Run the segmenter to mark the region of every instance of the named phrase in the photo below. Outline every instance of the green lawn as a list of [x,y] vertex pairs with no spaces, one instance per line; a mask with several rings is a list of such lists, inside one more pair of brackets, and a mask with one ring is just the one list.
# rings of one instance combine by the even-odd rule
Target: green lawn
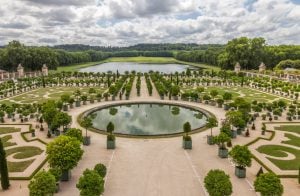
[[290,140],[284,141],[282,141],[282,143],[292,145],[298,147],[300,147],[300,137],[298,137],[294,135],[286,133],[283,135]]
[[6,147],[17,145],[15,142],[10,142],[9,140],[13,139],[12,138],[12,136],[11,135],[7,135],[5,136],[0,138],[3,144],[4,149]]
[[9,127],[0,127],[0,135],[2,134],[13,133],[18,132],[22,129],[19,128]]
[[8,162],[8,171],[11,172],[24,172],[27,168],[28,167],[30,166],[35,159],[33,159],[29,160],[20,162],[12,162],[8,161],[7,164]]
[[30,158],[34,156],[39,155],[44,151],[39,148],[40,147],[32,146],[22,146],[18,147],[12,148],[6,150],[6,156],[8,156],[12,154],[14,154],[13,158],[17,159],[21,159]]
[[207,65],[198,63],[193,63],[176,60],[175,58],[167,57],[146,57],[140,56],[138,57],[115,57],[109,58],[105,60],[97,62],[91,62],[79,64],[69,65],[71,66],[64,66],[58,67],[57,71],[59,72],[64,71],[78,71],[79,69],[87,67],[92,66],[103,63],[110,62],[128,62],[147,63],[151,63],[156,64],[154,63],[163,64],[175,63],[182,64],[191,65],[202,68],[208,69],[219,70],[219,68],[214,66]]
[[278,127],[275,127],[275,130],[290,132],[291,132],[295,133],[300,134],[300,125],[282,125]]
[[[66,94],[72,95],[73,94],[75,90],[79,89],[82,93],[87,93],[90,87],[51,87],[47,88],[40,88],[14,97],[6,99],[7,100],[0,101],[0,104],[7,104],[18,103],[22,104],[37,103],[42,103],[48,100],[59,100],[61,96],[61,95]],[[103,92],[104,90],[105,89],[100,89],[100,87],[92,87],[94,88],[98,91]]]
[[289,160],[281,160],[274,158],[266,157],[279,168],[283,170],[297,170],[299,169],[300,157],[300,150],[284,146],[276,145],[265,145],[258,147],[256,150],[261,153],[275,157],[284,158],[282,157],[287,157],[288,155],[286,152],[293,154],[295,157],[295,159]]
[[[285,99],[280,97],[257,91],[256,90],[245,87],[228,87],[224,86],[216,87],[207,86],[209,87],[205,87],[205,89],[204,93],[209,94],[211,90],[217,90],[219,93],[218,97],[220,97],[226,92],[227,92],[231,93],[233,97],[232,98],[233,100],[238,97],[244,98],[247,101],[251,102],[254,100],[256,100],[260,102],[271,102],[275,100],[276,99]],[[186,90],[190,90],[189,86],[185,88],[182,89]]]

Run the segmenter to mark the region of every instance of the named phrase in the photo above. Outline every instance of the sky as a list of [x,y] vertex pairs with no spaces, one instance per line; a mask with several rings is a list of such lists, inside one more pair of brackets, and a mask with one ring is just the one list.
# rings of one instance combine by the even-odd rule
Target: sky
[[269,45],[280,44],[300,44],[300,0],[183,0],[0,0],[0,45],[4,45],[13,40],[18,40],[27,45],[82,44],[108,46],[126,46],[141,43],[172,43],[225,44],[229,40],[243,36],[252,37],[264,37]]

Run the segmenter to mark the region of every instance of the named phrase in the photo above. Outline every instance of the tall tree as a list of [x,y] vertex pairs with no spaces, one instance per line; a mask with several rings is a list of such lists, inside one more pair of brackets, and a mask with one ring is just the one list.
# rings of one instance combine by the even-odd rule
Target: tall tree
[[10,186],[9,179],[7,164],[6,155],[1,139],[0,140],[0,171],[1,181],[1,185],[3,190],[7,190],[9,187]]

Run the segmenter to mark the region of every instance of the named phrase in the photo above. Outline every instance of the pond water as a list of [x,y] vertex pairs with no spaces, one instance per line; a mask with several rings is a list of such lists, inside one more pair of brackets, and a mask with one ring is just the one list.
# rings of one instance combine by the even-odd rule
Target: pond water
[[187,65],[179,64],[148,64],[129,62],[108,62],[110,63],[105,63],[93,66],[80,69],[80,72],[106,72],[110,71],[116,73],[118,69],[118,73],[124,74],[126,70],[130,72],[133,71],[144,73],[151,71],[157,72],[155,71],[157,71],[165,73],[172,73],[176,72],[176,71],[180,73],[184,71],[188,68],[193,69],[199,69],[196,67]]
[[191,125],[191,128],[194,129],[199,128],[205,126],[207,118],[205,114],[199,111],[192,109],[184,107],[174,105],[160,104],[154,104],[146,103],[138,104],[126,104],[100,109],[89,114],[96,116],[93,120],[93,127],[100,130],[106,130],[106,126],[110,121],[114,123],[115,128],[114,132],[117,133],[133,135],[154,135],[171,134],[183,132],[183,124],[188,121]]

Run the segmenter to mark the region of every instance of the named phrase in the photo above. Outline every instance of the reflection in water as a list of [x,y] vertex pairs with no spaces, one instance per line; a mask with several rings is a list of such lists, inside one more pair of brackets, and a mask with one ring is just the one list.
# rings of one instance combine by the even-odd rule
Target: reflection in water
[[[131,107],[126,107],[116,106],[95,111],[96,117],[93,121],[93,126],[101,130],[105,130],[108,123],[111,121],[115,124],[115,132],[118,133],[140,135],[149,135],[168,134],[182,132],[182,127],[185,122],[190,122],[192,129],[198,128],[204,126],[206,122],[206,116],[198,111],[177,106],[172,106],[170,110],[169,105],[155,104],[131,104]],[[117,113],[114,115],[110,114],[111,108],[117,109]]]
[[123,74],[127,71],[131,72],[132,71],[141,72],[143,73],[151,71],[156,71],[166,73],[175,73],[176,71],[180,73],[184,71],[188,68],[193,69],[198,69],[198,68],[187,65],[179,64],[148,64],[129,62],[112,62],[108,63],[105,63],[98,65],[81,69],[79,70],[82,72],[106,72],[110,71],[116,73],[118,69],[119,74]]

